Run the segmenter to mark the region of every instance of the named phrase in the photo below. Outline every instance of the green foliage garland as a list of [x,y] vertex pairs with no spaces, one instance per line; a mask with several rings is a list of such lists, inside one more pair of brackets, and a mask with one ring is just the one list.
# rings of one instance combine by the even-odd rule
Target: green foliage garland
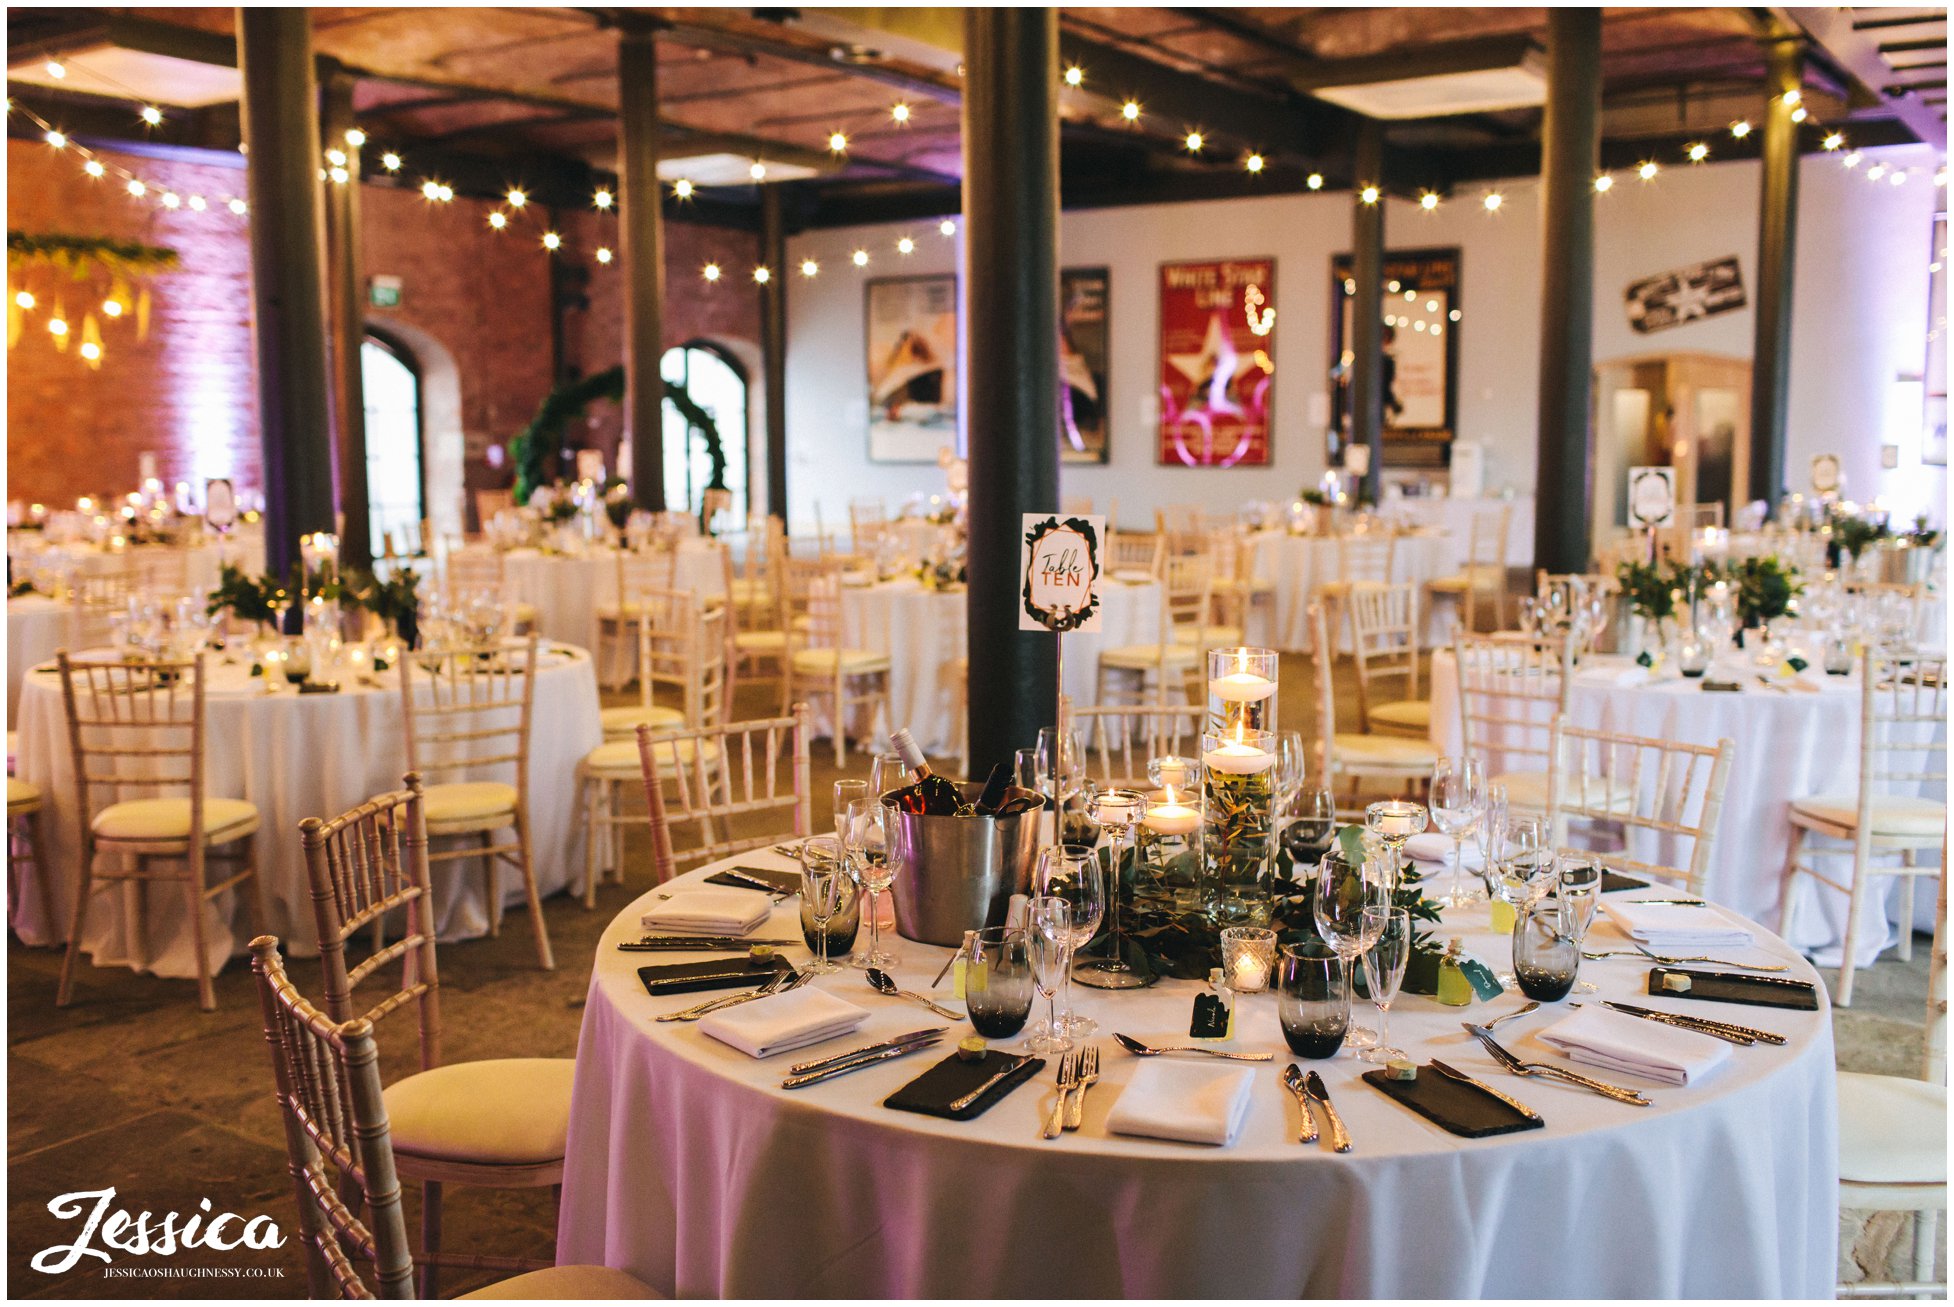
[[59,233],[31,234],[16,230],[8,230],[8,261],[10,268],[37,263],[46,263],[67,272],[75,279],[82,279],[98,266],[118,277],[139,277],[175,269],[180,259],[174,249],[103,237],[82,236]]
[[[546,398],[533,419],[515,439],[511,450],[516,469],[515,502],[526,503],[532,491],[547,482],[548,457],[561,447],[563,429],[599,398],[621,403],[625,392],[625,369],[620,365],[556,387]],[[690,427],[700,433],[710,464],[707,489],[725,489],[726,459],[721,435],[711,415],[694,401],[683,386],[665,380],[664,395]]]

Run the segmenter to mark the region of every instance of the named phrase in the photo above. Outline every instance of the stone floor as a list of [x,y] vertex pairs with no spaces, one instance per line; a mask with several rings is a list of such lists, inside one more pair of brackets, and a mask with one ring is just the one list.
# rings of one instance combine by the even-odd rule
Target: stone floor
[[[189,983],[81,966],[73,1005],[57,1011],[52,1002],[60,955],[9,943],[8,1046],[9,1297],[304,1297],[305,1271],[294,1241],[296,1215],[249,969],[235,960],[217,980],[218,1009],[202,1014]],[[453,1060],[515,1055],[573,1056],[595,943],[603,925],[649,884],[647,844],[635,831],[628,850],[629,882],[604,887],[594,913],[561,894],[544,905],[558,969],[538,972],[527,917],[511,912],[501,936],[442,948],[444,1057]],[[48,1209],[55,1197],[116,1186],[115,1206],[139,1212],[197,1214],[206,1198],[213,1212],[268,1213],[288,1235],[283,1250],[187,1251],[170,1258],[121,1258],[123,1267],[247,1268],[251,1278],[200,1278],[175,1284],[154,1278],[108,1278],[94,1259],[49,1273],[29,1265],[38,1252],[75,1241],[84,1221],[56,1218]],[[1887,956],[1861,975],[1853,1009],[1834,1013],[1841,1067],[1914,1076],[1920,1066],[1927,946],[1922,939],[1910,964]],[[548,1192],[449,1189],[445,1245],[507,1255],[547,1257],[553,1242],[553,1206]],[[1842,1277],[1860,1278],[1853,1247],[1866,1264],[1910,1264],[1911,1228],[1849,1212],[1842,1219]],[[1307,726],[1313,718],[1307,661],[1289,658],[1281,700],[1282,720]],[[387,1080],[412,1071],[411,1016],[383,1035]],[[828,824],[833,754],[814,750],[815,825]],[[441,1288],[449,1296],[500,1277],[450,1271]],[[763,716],[774,706],[743,693],[738,715]],[[417,1193],[407,1187],[409,1229],[418,1229]],[[294,970],[302,987],[317,977],[303,961]],[[851,753],[848,774],[863,775],[867,759]]]

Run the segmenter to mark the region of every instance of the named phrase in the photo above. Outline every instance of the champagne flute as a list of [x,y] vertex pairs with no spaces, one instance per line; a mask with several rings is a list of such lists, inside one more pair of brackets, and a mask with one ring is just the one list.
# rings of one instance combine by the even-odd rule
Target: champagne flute
[[828,974],[841,969],[828,959],[828,925],[840,906],[841,888],[847,876],[846,862],[841,843],[831,836],[815,836],[804,840],[798,854],[802,869],[802,893],[818,932],[817,958],[810,968],[817,974]]
[[[1070,946],[1074,953],[1093,939],[1104,917],[1106,900],[1105,881],[1095,852],[1056,845],[1042,849],[1037,863],[1033,888],[1038,895],[1063,899],[1071,908]],[[1085,1036],[1097,1032],[1097,1022],[1074,1013],[1071,995],[1071,968],[1062,982],[1061,1030],[1068,1035]]]
[[883,808],[879,800],[862,798],[849,803],[845,817],[845,847],[857,881],[868,894],[870,935],[867,951],[851,957],[851,965],[862,969],[894,965],[894,957],[879,947],[879,899],[892,883],[894,870],[887,858],[882,828]]
[[[1590,856],[1575,854],[1562,859],[1558,874],[1558,896],[1570,911],[1576,944],[1583,942],[1595,915],[1605,871],[1600,861]],[[1591,981],[1577,980],[1575,990],[1585,993],[1597,992],[1597,988]]]
[[1277,761],[1273,779],[1274,791],[1273,798],[1278,813],[1293,799],[1303,786],[1306,774],[1307,750],[1300,731],[1282,731],[1277,733]]
[[1408,911],[1398,907],[1366,905],[1363,910],[1362,935],[1372,940],[1362,959],[1371,998],[1380,1015],[1375,1045],[1359,1052],[1360,1060],[1376,1063],[1386,1063],[1405,1056],[1404,1050],[1390,1046],[1388,1038],[1388,1011],[1399,990],[1411,948],[1412,934]]
[[1482,901],[1485,896],[1478,888],[1468,887],[1463,872],[1463,843],[1480,814],[1484,796],[1484,770],[1478,759],[1465,756],[1446,756],[1439,759],[1434,768],[1429,793],[1431,819],[1441,832],[1449,836],[1453,845],[1453,868],[1450,892],[1440,900],[1445,906],[1456,907]]
[[[1356,960],[1376,939],[1365,937],[1365,908],[1388,907],[1392,898],[1385,870],[1369,857],[1354,863],[1340,851],[1334,849],[1320,860],[1316,891],[1312,898],[1312,910],[1320,935],[1335,950],[1342,961],[1346,994],[1353,993]],[[1364,1048],[1376,1042],[1376,1034],[1353,1027],[1345,1038],[1352,1049]]]
[[1497,886],[1496,855],[1508,816],[1508,792],[1505,784],[1489,781],[1484,788],[1479,819],[1476,826],[1481,862],[1480,877],[1489,899],[1494,896]]
[[1063,1033],[1056,1009],[1056,995],[1068,969],[1072,923],[1070,905],[1062,898],[1039,896],[1030,900],[1027,911],[1035,983],[1039,994],[1047,998],[1049,1019],[1035,1026],[1026,1044],[1027,1051],[1040,1054],[1065,1052],[1073,1047],[1072,1040]]

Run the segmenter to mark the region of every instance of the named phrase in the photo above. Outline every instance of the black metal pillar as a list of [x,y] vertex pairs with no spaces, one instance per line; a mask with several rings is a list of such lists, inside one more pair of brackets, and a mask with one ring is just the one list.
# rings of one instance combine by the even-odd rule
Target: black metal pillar
[[1037,731],[1056,719],[1057,636],[1019,630],[1022,514],[1056,511],[1059,398],[1057,297],[1058,143],[1056,98],[1059,78],[1056,10],[1048,8],[972,8],[965,11],[965,72],[963,114],[966,332],[964,346],[970,474],[968,581],[968,734],[971,775],[979,776],[1035,742]]
[[324,225],[320,190],[317,96],[307,10],[240,6],[237,12],[238,53],[243,85],[243,127],[249,150],[247,181],[257,375],[264,462],[266,561],[270,570],[282,575],[298,560],[300,535],[334,528],[333,473],[324,263]]
[[787,425],[785,379],[787,269],[781,195],[778,186],[761,186],[762,209],[761,262],[773,272],[769,283],[759,288],[761,300],[761,344],[765,405],[765,460],[768,514],[787,520]]
[[1802,42],[1786,37],[1770,45],[1767,84],[1770,97],[1764,125],[1750,425],[1749,498],[1775,504],[1785,490],[1786,429],[1792,320],[1799,154],[1793,102],[1786,102],[1785,93],[1800,88],[1803,60]]
[[[1351,340],[1351,444],[1368,446],[1370,454],[1365,486],[1373,502],[1380,502],[1383,459],[1383,265],[1384,251],[1383,128],[1378,120],[1365,118],[1359,126],[1355,154],[1356,185],[1353,195],[1353,282]],[[1366,187],[1376,187],[1375,198],[1367,204],[1363,196]]]
[[1600,9],[1549,9],[1548,96],[1543,129],[1542,164],[1543,291],[1537,439],[1538,455],[1535,564],[1550,572],[1585,572],[1590,552],[1590,507],[1593,500],[1592,403],[1594,184],[1599,158],[1601,15]]
[[626,281],[625,428],[631,442],[630,482],[635,503],[650,512],[666,509],[663,463],[662,301],[664,284],[661,191],[657,175],[658,145],[657,46],[652,28],[634,25],[623,28],[619,46],[621,234],[624,277]]
[[360,147],[347,138],[357,125],[353,110],[353,78],[341,69],[326,75],[323,92],[325,150],[344,154],[343,173],[331,174],[324,192],[332,343],[337,501],[341,518],[341,559],[346,567],[369,568],[373,559],[361,354],[365,331],[361,256]]

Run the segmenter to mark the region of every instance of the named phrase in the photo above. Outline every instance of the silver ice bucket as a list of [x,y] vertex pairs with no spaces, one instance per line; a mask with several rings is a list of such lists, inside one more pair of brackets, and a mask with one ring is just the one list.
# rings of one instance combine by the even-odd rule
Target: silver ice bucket
[[[1012,787],[1005,799],[1037,798],[1037,805],[1007,816],[924,816],[889,805],[887,817],[896,929],[906,939],[943,946],[961,945],[965,931],[1004,924],[1011,894],[1029,892],[1043,800],[1032,791]],[[959,787],[967,804],[976,802],[982,785],[967,783]]]

